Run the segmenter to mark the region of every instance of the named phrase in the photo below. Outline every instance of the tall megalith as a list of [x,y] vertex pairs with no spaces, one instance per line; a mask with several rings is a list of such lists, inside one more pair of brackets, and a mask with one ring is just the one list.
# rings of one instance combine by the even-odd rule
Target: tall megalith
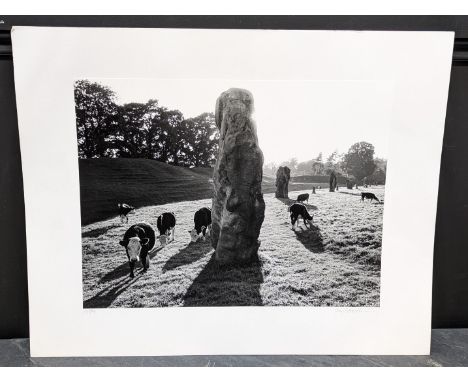
[[330,174],[329,183],[329,190],[330,192],[334,192],[337,186],[337,179],[336,175],[334,171],[333,170]]
[[285,166],[280,166],[277,171],[276,176],[276,191],[275,196],[278,198],[288,198],[288,188],[290,177],[290,171],[289,167]]
[[265,205],[261,187],[263,171],[263,154],[258,144],[256,127],[251,117],[253,109],[253,96],[248,90],[232,88],[221,94],[217,100],[215,115],[216,125],[220,131],[218,155],[213,174],[214,192],[212,204],[212,245],[215,250],[215,258],[217,262],[222,264],[241,263],[249,263],[258,259],[258,250],[260,243],[258,239],[264,218]]

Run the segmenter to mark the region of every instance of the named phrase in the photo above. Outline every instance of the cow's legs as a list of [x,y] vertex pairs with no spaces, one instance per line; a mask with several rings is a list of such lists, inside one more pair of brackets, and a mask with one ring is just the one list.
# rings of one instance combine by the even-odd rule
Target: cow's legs
[[145,256],[141,256],[141,261],[143,266],[143,270],[146,271],[149,267],[149,256],[147,255]]
[[129,261],[130,273],[130,277],[133,278],[134,278],[134,269],[135,263],[131,261]]
[[295,227],[295,225],[297,221],[297,217],[295,217],[292,215],[291,214],[291,219],[292,229],[296,228]]

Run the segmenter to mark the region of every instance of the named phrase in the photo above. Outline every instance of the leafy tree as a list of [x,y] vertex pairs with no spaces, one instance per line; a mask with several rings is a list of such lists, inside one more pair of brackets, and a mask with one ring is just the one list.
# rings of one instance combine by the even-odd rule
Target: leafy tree
[[133,102],[117,106],[115,93],[109,88],[98,83],[83,80],[75,82],[76,120],[79,158],[117,157],[154,159],[167,163],[184,166],[209,166],[213,165],[218,148],[219,134],[214,122],[214,115],[210,113],[204,113],[194,118],[186,119],[179,110],[170,110],[165,107],[158,105],[158,101],[153,99],[145,103],[139,103]]
[[310,161],[299,162],[296,167],[296,170],[297,174],[302,175],[311,175],[313,172],[313,165],[314,161],[312,160],[308,160]]
[[185,163],[190,166],[198,167],[200,166],[205,167],[212,166],[215,162],[218,149],[219,133],[215,123],[215,118],[213,113],[204,113],[196,117],[185,120],[183,126],[184,135],[182,152],[183,154]]
[[337,173],[339,168],[338,163],[337,165],[338,159],[338,151],[336,150],[330,154],[325,164],[325,175],[329,175],[333,172]]
[[358,182],[361,182],[363,178],[367,177],[373,173],[376,167],[374,160],[374,147],[372,144],[365,142],[358,142],[351,146],[344,158],[344,164],[347,172],[351,174],[355,177]]
[[318,156],[313,160],[312,169],[313,175],[322,175],[324,174],[324,170],[325,168],[323,162],[323,156],[321,151]]
[[290,159],[281,163],[280,166],[284,166],[288,167],[291,171],[291,175],[297,171],[297,168],[298,162],[297,158],[290,158]]
[[75,81],[74,92],[77,131],[78,149],[80,158],[93,158],[109,156],[113,156],[112,145],[109,136],[113,134],[117,125],[117,106],[115,102],[115,94],[110,88],[85,80]]
[[157,132],[155,131],[153,121],[159,114],[159,110],[156,100],[149,100],[146,104],[140,103],[131,103],[125,104],[119,107],[119,127],[117,132],[114,137],[116,151],[120,157],[141,158],[153,158],[154,153],[156,136]]

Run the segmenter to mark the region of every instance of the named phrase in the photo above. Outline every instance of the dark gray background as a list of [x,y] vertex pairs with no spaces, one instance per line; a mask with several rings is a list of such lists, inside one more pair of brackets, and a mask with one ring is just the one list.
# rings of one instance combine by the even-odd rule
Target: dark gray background
[[[0,338],[28,337],[27,273],[23,190],[14,87],[10,32],[12,25],[106,27],[139,27],[285,29],[369,30],[456,31],[455,53],[452,70],[442,158],[435,242],[433,301],[433,328],[468,327],[468,16],[462,16],[0,16],[4,23],[0,25]],[[424,187],[424,179],[418,178],[418,168],[410,169],[415,174],[415,184],[408,186],[408,197],[418,203],[418,187]],[[54,206],[44,206],[44,214],[48,209]]]

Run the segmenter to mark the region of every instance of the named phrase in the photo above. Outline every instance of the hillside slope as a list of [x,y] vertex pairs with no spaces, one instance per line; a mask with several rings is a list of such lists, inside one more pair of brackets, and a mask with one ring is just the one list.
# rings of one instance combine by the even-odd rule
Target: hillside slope
[[[105,158],[98,159],[79,159],[82,226],[108,218],[117,216],[118,211],[117,204],[122,202],[138,207],[157,205],[175,202],[190,201],[211,198],[213,189],[212,180],[212,168],[198,168],[192,169],[175,166],[149,159]],[[264,193],[275,192],[275,178],[264,176],[262,188]],[[312,183],[290,183],[289,191],[302,190],[311,190]],[[326,188],[326,183],[321,185]]]
[[184,200],[194,200],[212,197],[212,184],[206,172],[197,172],[187,168],[174,166],[148,159],[102,158],[100,159],[83,159],[79,161],[80,176],[81,210],[82,224],[87,224],[117,215],[117,203],[124,202],[139,207],[151,205],[156,205]]

